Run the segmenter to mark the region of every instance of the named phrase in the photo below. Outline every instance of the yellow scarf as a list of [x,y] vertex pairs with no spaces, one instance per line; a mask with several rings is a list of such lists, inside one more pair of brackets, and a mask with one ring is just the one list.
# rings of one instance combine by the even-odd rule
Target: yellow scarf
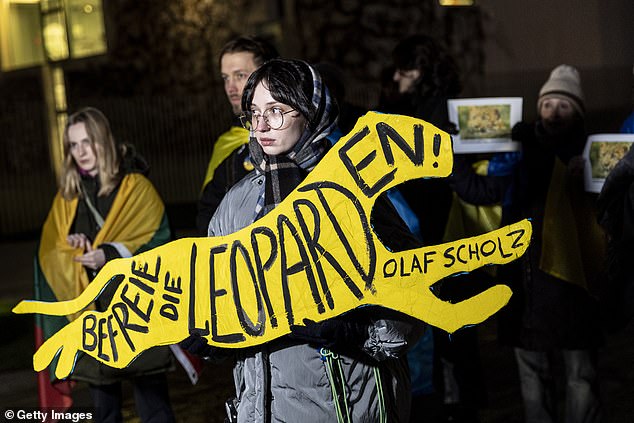
[[[493,205],[474,205],[462,200],[454,193],[453,198],[443,239],[444,243],[467,237],[476,236],[499,228],[501,223],[502,209],[501,205],[497,204]],[[482,160],[473,164],[474,172],[479,175],[486,176],[488,173],[489,160]],[[495,274],[495,267],[490,266],[483,269],[494,276]]]
[[560,160],[556,159],[554,164],[550,183],[547,195],[544,216],[542,239],[542,253],[540,259],[540,269],[549,274],[560,279],[586,287],[586,282],[583,270],[581,255],[577,233],[575,214],[570,199],[566,165]]
[[[450,211],[447,225],[443,239],[446,242],[455,240],[470,236],[474,236],[500,228],[502,210],[500,205],[491,205],[481,206],[468,203],[462,200],[454,193],[454,197]],[[488,160],[482,160],[472,164],[476,174],[485,176],[487,173],[489,162]]]
[[561,160],[556,159],[547,196],[544,217],[542,239],[542,253],[540,259],[540,269],[553,276],[588,289],[588,276],[591,282],[600,270],[605,251],[605,239],[596,220],[591,196],[583,191],[581,181],[575,181],[570,177],[565,164]]
[[212,180],[216,169],[233,151],[243,145],[248,144],[249,140],[249,131],[243,127],[232,126],[230,130],[220,135],[214,146],[212,154],[206,173],[202,187],[202,189]]
[[[134,173],[125,176],[110,210],[105,219],[104,225],[91,243],[96,246],[106,242],[114,242],[121,243],[133,254],[141,247],[150,241],[161,224],[164,214],[164,205],[158,194],[150,182],[142,174]],[[74,219],[78,202],[77,198],[67,202],[58,192],[55,198],[50,212],[44,224],[38,254],[39,262],[43,273],[57,300],[62,301],[75,298],[88,286],[89,280],[81,264],[72,259],[84,253],[79,249],[74,249],[69,246],[66,239]]]

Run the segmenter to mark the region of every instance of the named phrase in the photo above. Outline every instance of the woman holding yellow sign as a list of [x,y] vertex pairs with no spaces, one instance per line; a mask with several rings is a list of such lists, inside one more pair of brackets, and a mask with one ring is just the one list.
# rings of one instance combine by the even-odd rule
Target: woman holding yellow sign
[[[319,323],[304,320],[303,325],[292,326],[290,335],[257,347],[238,350],[234,373],[236,397],[228,402],[229,420],[238,422],[291,421],[295,422],[408,421],[410,404],[409,377],[405,353],[422,332],[421,323],[398,313],[377,307],[365,307]],[[275,208],[287,195],[293,191],[328,151],[329,142],[326,138],[336,126],[338,111],[319,75],[311,66],[302,61],[276,59],[266,63],[252,74],[245,88],[242,100],[244,126],[251,131],[250,154],[255,169],[229,191],[210,222],[209,236],[218,236],[232,233],[249,225]],[[388,201],[378,201],[372,217],[372,224],[382,241],[395,251],[415,247],[415,242]],[[203,338],[190,337],[180,345],[212,359],[226,353],[207,345]]]

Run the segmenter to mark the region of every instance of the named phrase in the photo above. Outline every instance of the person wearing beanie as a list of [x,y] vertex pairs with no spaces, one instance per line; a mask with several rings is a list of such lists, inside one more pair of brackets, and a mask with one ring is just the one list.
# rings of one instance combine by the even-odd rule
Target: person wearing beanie
[[555,98],[567,100],[580,116],[585,116],[584,99],[579,73],[576,68],[568,65],[562,64],[553,69],[548,80],[544,84],[540,90],[537,106],[538,113],[540,112],[543,101],[548,98]]
[[[512,129],[512,138],[522,143],[522,157],[511,174],[506,176],[481,176],[474,173],[469,163],[458,155],[450,181],[451,186],[462,199],[473,204],[503,203],[502,226],[529,217],[533,226],[533,238],[526,254],[515,262],[498,269],[499,283],[508,284],[514,293],[510,302],[498,315],[499,341],[514,348],[524,405],[526,422],[599,422],[603,413],[599,399],[597,367],[597,351],[603,340],[598,302],[590,292],[599,274],[605,249],[601,232],[595,218],[595,196],[584,191],[581,153],[585,143],[585,102],[579,73],[573,66],[561,65],[554,68],[540,90],[537,105],[539,116],[535,122],[520,122]],[[559,406],[554,384],[559,381],[558,363],[563,363],[565,405]],[[557,417],[558,410],[564,410],[565,419]]]

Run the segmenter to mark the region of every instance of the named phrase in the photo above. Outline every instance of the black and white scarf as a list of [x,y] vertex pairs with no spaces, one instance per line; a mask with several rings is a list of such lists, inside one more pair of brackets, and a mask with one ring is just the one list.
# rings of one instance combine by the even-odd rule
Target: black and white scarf
[[301,183],[304,178],[317,164],[329,149],[330,143],[326,138],[337,126],[337,114],[333,107],[332,99],[328,90],[318,73],[309,65],[313,79],[313,89],[312,102],[315,107],[315,117],[305,116],[311,121],[316,123],[313,130],[307,126],[294,148],[289,153],[278,155],[268,155],[264,153],[255,136],[251,134],[249,145],[251,160],[257,171],[265,175],[265,186],[256,205],[255,215],[256,219],[264,215],[274,208]]

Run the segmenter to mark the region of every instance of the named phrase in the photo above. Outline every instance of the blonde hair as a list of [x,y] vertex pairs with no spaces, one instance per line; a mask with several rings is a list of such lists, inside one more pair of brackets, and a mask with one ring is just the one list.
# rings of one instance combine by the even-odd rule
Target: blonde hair
[[121,180],[119,165],[125,151],[125,146],[117,144],[112,134],[109,122],[103,113],[97,109],[88,106],[69,116],[64,132],[63,141],[64,159],[59,183],[62,196],[68,200],[81,196],[81,178],[77,164],[71,154],[70,148],[69,131],[70,126],[80,123],[84,123],[86,132],[97,160],[98,176],[100,184],[99,196],[109,195]]

